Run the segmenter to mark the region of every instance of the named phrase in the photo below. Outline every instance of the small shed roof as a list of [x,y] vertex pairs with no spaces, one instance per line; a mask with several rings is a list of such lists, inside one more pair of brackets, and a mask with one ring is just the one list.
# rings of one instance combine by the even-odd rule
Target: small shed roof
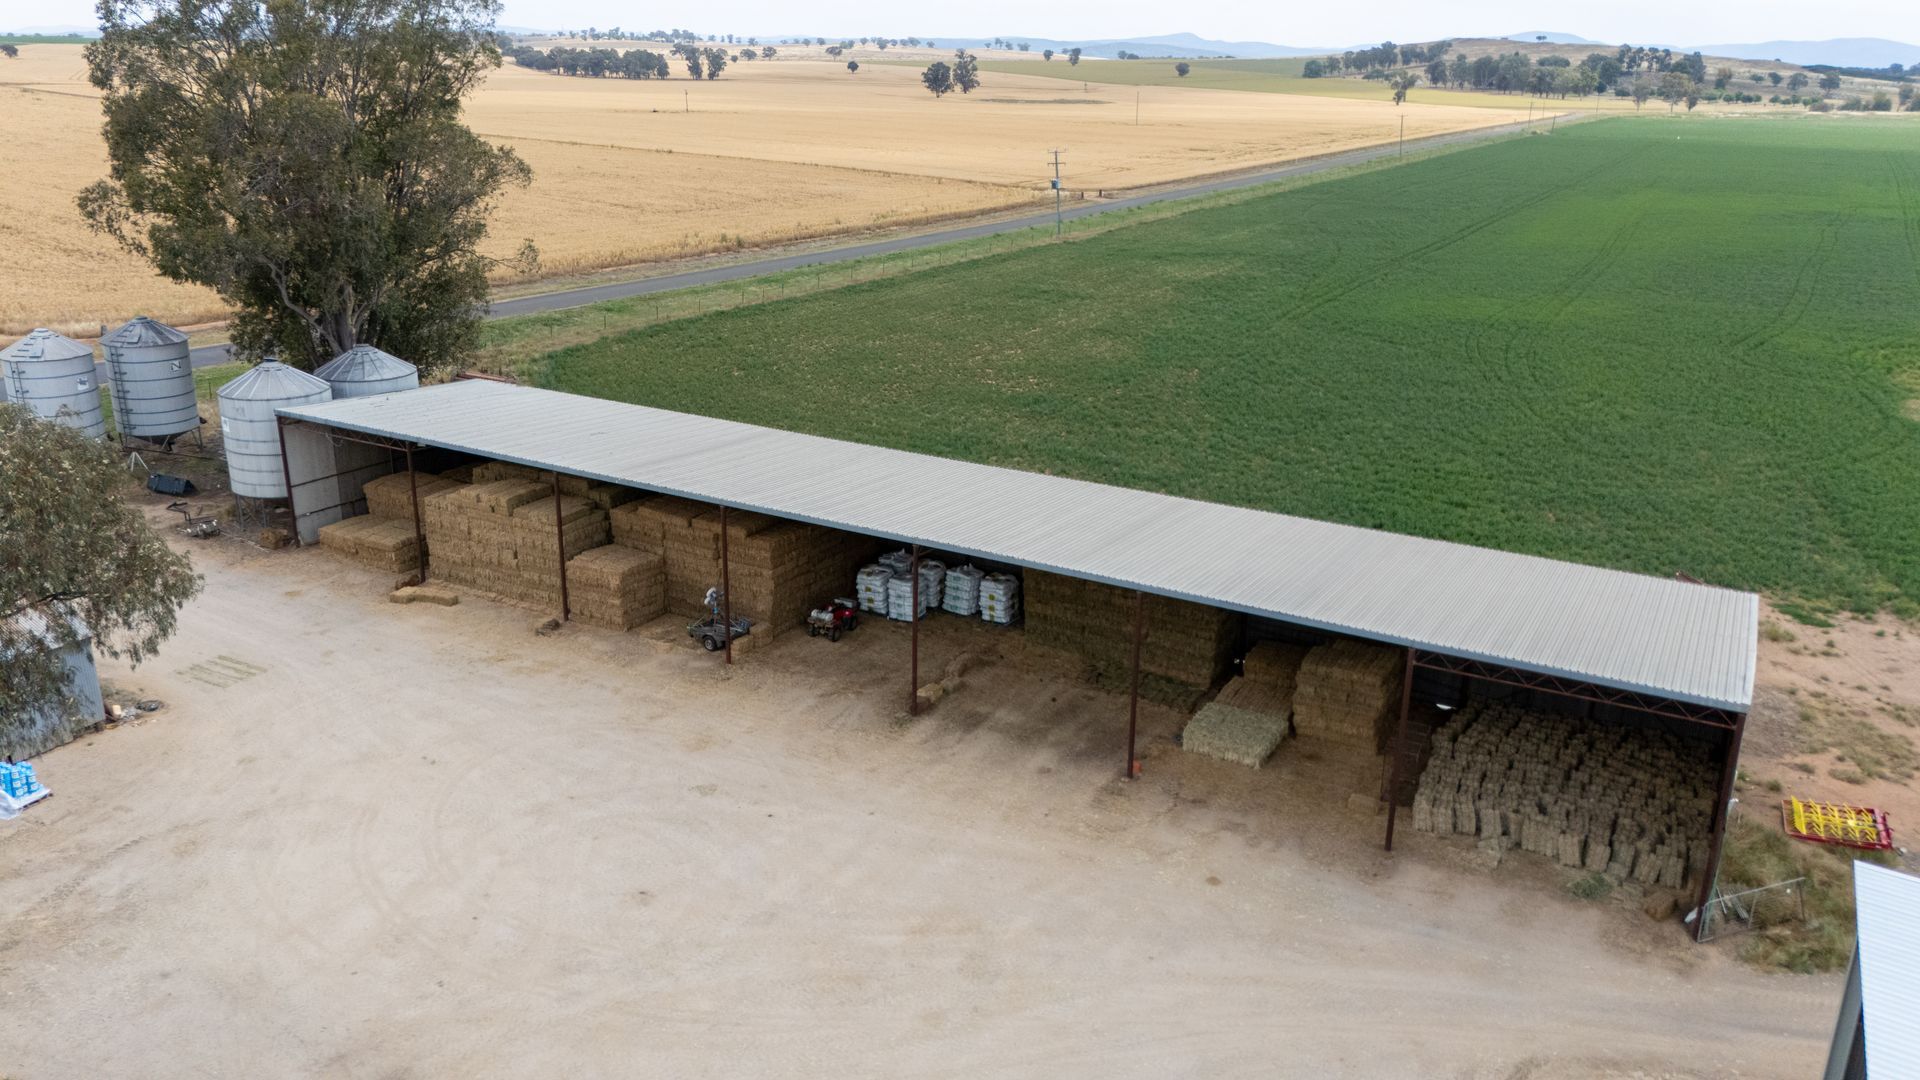
[[462,381],[415,391],[281,408],[283,416],[731,506],[1097,581],[1347,634],[1743,713],[1751,703],[1757,643],[1758,597],[1748,593],[1124,488],[959,461],[552,391],[485,381]]
[[1920,1077],[1920,878],[1858,860],[1854,864],[1859,973],[1868,1077],[1872,1078]]

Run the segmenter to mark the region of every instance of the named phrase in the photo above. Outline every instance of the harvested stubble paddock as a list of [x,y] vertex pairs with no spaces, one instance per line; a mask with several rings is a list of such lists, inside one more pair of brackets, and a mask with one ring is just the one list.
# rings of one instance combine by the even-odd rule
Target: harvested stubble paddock
[[[1505,110],[1420,106],[1178,88],[1153,92],[1159,98],[1134,126],[1133,92],[1085,94],[1094,104],[1057,104],[1061,83],[1051,79],[991,74],[994,93],[933,100],[920,88],[917,71],[870,64],[853,78],[840,62],[785,60],[733,65],[716,81],[569,78],[506,65],[465,105],[466,120],[481,136],[516,149],[535,171],[531,187],[504,193],[491,226],[488,254],[511,257],[528,238],[540,249],[543,277],[1036,205],[1044,191],[1042,148],[1074,136],[1073,186],[1095,189],[1158,183],[1389,140],[1404,116],[1410,135],[1459,130],[1511,119]],[[98,95],[87,81],[80,45],[35,45],[6,63],[0,93],[14,156],[34,162],[35,181],[0,186],[0,237],[13,255],[0,270],[0,335],[47,324],[86,334],[140,311],[177,325],[221,318],[226,307],[210,289],[172,284],[84,227],[73,207],[78,191],[107,174]]]

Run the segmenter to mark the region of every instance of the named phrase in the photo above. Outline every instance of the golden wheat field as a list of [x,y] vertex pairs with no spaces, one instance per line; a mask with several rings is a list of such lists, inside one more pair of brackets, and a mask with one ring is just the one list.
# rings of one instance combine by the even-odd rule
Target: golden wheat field
[[[504,256],[530,238],[540,250],[542,275],[557,275],[786,241],[921,223],[1038,203],[1047,187],[1049,149],[1062,149],[1067,188],[1095,192],[1153,185],[1391,140],[1404,117],[1408,137],[1509,122],[1503,111],[1170,87],[1126,87],[990,73],[975,93],[932,99],[912,68],[868,64],[853,75],[838,61],[784,59],[735,64],[717,82],[590,80],[503,67],[468,105],[473,129],[518,151],[534,169],[534,184],[502,199],[490,242]],[[208,290],[169,283],[85,228],[73,206],[76,192],[105,173],[97,100],[85,78],[80,46],[29,46],[15,60],[0,60],[0,99],[15,165],[30,163],[33,180],[0,186],[0,239],[10,256],[0,268],[0,333],[13,334],[44,324],[83,334],[141,311],[181,325],[218,318],[222,305]]]

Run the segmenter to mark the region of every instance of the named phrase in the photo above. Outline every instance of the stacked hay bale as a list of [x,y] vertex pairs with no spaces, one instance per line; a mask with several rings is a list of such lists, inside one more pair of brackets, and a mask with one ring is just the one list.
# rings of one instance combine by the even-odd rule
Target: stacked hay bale
[[1715,768],[1708,742],[1496,704],[1471,702],[1434,733],[1430,760],[1420,779],[1413,805],[1414,827],[1429,832],[1475,836],[1492,849],[1519,848],[1618,880],[1680,889],[1703,873],[1715,795]]
[[[801,522],[785,521],[754,512],[736,511],[727,514],[727,568],[734,614],[750,619],[762,641],[804,624],[808,611],[845,590],[861,564],[871,557],[879,543],[870,539]],[[719,507],[674,497],[653,497],[614,506],[610,515],[614,543],[637,550],[657,554],[664,560],[666,610],[691,617],[706,615],[705,593],[722,582]]]
[[[583,498],[603,511],[647,497],[646,493],[635,489],[576,476],[561,474],[557,481],[562,494]],[[471,482],[490,482],[500,480],[516,480],[553,486],[555,479],[554,473],[506,462],[493,461],[470,466]]]
[[[1100,686],[1126,692],[1130,683],[1135,600],[1131,590],[1033,570],[1026,575],[1024,606],[1028,640],[1077,653],[1088,661]],[[1180,708],[1189,708],[1210,688],[1225,669],[1238,638],[1240,616],[1224,610],[1156,596],[1145,597],[1146,634],[1141,651],[1141,692],[1144,697]]]
[[386,520],[369,515],[361,515],[321,527],[318,534],[321,547],[373,569],[394,573],[416,571],[421,563],[417,534],[411,521]]
[[590,625],[624,631],[665,614],[666,596],[664,561],[660,555],[611,544],[587,550],[567,561],[569,604],[572,617]]
[[1264,642],[1256,645],[1243,662],[1243,674],[1230,679],[1213,701],[1201,707],[1182,733],[1182,749],[1257,768],[1261,766],[1287,736],[1297,673],[1308,650],[1303,647]]
[[443,476],[422,473],[417,475],[403,471],[369,480],[362,488],[370,516],[412,524],[414,491],[416,487],[421,500],[462,485],[461,481]]
[[[557,508],[551,489],[538,483],[512,479],[481,482],[441,492],[424,501],[423,511],[434,576],[525,603],[557,607],[559,603],[559,574],[562,551],[568,560],[611,540],[607,513],[581,497],[561,495]],[[561,521],[556,530],[556,511]]]
[[750,532],[734,524],[744,515],[730,514],[729,555],[735,610],[755,622],[754,633],[766,638],[804,626],[808,612],[837,596],[847,595],[847,584],[880,544],[873,539],[800,522],[776,521],[765,528],[753,527]]
[[[614,543],[663,556],[667,611],[695,618],[706,613],[703,601],[706,591],[721,582],[716,510],[704,504],[676,497],[654,497],[620,505],[610,515]],[[711,512],[716,523],[713,527],[696,527],[696,523]]]
[[1404,657],[1400,650],[1349,640],[1342,640],[1310,650],[1299,666],[1293,701],[1293,723],[1297,734],[1325,739],[1378,754],[1396,716],[1402,681]]
[[369,513],[323,527],[318,533],[321,546],[376,570],[397,573],[417,572],[421,564],[421,552],[413,514],[413,492],[417,485],[423,511],[427,497],[465,486],[457,479],[423,473],[415,475],[404,471],[371,479],[362,487]]

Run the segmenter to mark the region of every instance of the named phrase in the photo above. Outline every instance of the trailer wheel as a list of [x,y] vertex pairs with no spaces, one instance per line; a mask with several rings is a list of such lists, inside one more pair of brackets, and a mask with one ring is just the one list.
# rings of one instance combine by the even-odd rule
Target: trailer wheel
[[702,637],[702,644],[704,649],[709,652],[716,652],[721,650],[723,646],[719,638],[715,636],[708,635]]

